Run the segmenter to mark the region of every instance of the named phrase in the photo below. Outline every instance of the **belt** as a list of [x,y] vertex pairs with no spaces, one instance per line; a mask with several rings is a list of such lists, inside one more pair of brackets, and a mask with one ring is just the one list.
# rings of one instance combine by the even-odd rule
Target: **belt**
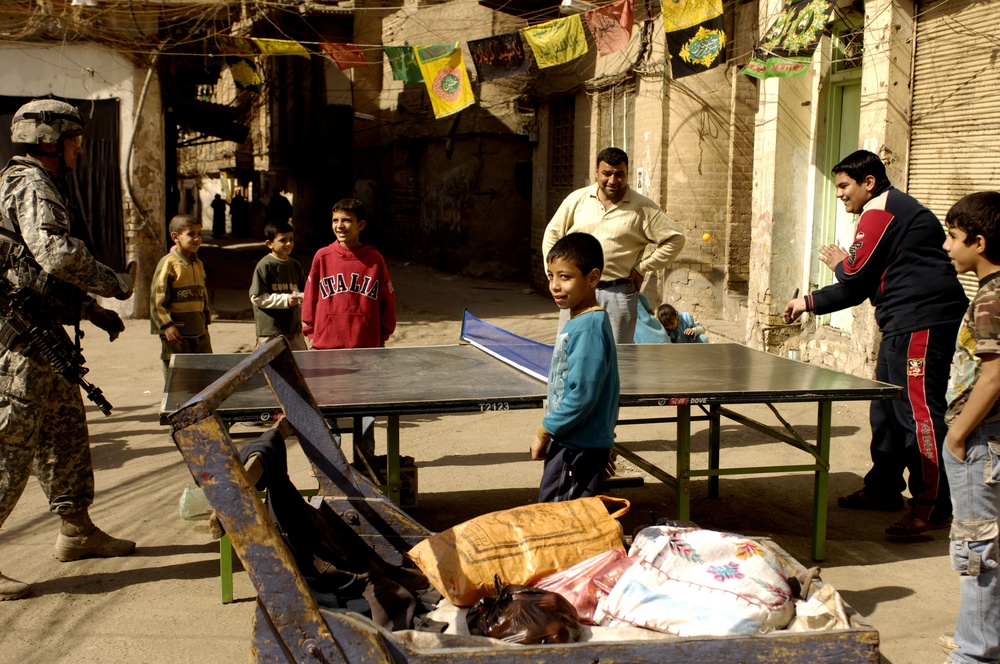
[[622,278],[608,281],[599,281],[597,288],[602,289],[628,284],[632,283],[631,279],[627,278]]

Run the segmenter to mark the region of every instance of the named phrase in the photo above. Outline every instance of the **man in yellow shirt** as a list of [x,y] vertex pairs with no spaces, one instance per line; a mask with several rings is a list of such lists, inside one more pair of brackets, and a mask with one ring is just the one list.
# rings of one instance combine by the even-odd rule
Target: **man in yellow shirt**
[[[608,313],[616,343],[632,343],[637,315],[637,295],[647,273],[668,266],[684,246],[685,238],[675,222],[666,215],[655,202],[628,188],[628,155],[618,148],[605,148],[597,155],[596,183],[575,191],[565,199],[545,229],[542,244],[543,260],[557,240],[572,232],[586,232],[601,241],[605,263],[597,292],[598,302]],[[646,249],[650,244],[655,248],[643,259]],[[565,322],[561,316],[560,327]]]

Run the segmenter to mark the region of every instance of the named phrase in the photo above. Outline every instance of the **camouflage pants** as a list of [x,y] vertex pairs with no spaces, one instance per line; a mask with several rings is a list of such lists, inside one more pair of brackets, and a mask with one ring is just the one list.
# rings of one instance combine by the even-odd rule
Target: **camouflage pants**
[[79,386],[69,384],[41,360],[27,358],[17,352],[3,351],[0,355],[0,527],[12,512],[26,485],[32,468],[48,499],[51,511],[66,514],[90,507],[94,496],[94,479],[85,411]]

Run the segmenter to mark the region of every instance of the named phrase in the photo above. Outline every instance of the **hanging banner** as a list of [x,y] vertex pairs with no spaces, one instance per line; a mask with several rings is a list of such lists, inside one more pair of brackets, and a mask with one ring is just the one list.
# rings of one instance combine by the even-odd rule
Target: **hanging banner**
[[406,83],[419,83],[423,82],[423,76],[414,54],[412,46],[382,46],[387,56],[394,80]]
[[458,42],[425,46],[415,46],[413,49],[432,103],[435,118],[441,118],[455,113],[473,104],[475,100],[467,74],[465,70],[461,51],[458,47]]
[[670,61],[672,77],[676,79],[705,71],[725,62],[725,46],[727,42],[722,4],[722,0],[676,0],[663,4],[663,19],[666,32],[666,40]]
[[370,64],[356,45],[348,43],[335,43],[321,42],[319,46],[337,65],[341,71],[360,66],[367,66]]
[[829,23],[835,3],[830,0],[788,0],[782,12],[755,48],[751,59],[741,73],[760,79],[775,77],[792,77],[803,76],[810,66],[814,52]]
[[310,54],[308,50],[298,42],[290,40],[266,39],[262,38],[250,38],[257,46],[263,55],[300,55],[309,58]]
[[262,84],[262,80],[257,72],[256,67],[252,62],[240,59],[228,64],[229,71],[237,88],[243,90],[254,92],[259,92]]
[[519,31],[508,33],[467,42],[468,47],[477,73],[478,80],[483,82],[514,75],[527,73],[527,65],[522,38]]
[[634,23],[633,0],[618,0],[620,1],[583,13],[583,19],[594,38],[599,55],[609,55],[627,46],[630,39]]
[[662,13],[665,33],[696,27],[723,14],[722,0],[670,0],[662,3]]
[[256,56],[260,54],[259,50],[251,40],[247,38],[222,35],[216,35],[215,39],[220,50],[225,56],[241,57],[252,60]]
[[553,20],[536,26],[523,29],[523,33],[534,55],[539,68],[549,67],[565,63],[584,55],[588,49],[580,15],[574,15],[569,17]]
[[255,44],[247,38],[222,35],[217,35],[216,39],[219,49],[224,56],[224,60],[228,67],[237,89],[259,92],[262,82],[257,70],[255,58],[260,53]]

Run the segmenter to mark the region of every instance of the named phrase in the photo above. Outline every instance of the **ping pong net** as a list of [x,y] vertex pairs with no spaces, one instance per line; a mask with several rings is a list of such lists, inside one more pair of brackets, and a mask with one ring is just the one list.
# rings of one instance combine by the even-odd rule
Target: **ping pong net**
[[525,338],[481,320],[465,310],[462,324],[461,339],[501,361],[541,381],[546,383],[554,346]]

